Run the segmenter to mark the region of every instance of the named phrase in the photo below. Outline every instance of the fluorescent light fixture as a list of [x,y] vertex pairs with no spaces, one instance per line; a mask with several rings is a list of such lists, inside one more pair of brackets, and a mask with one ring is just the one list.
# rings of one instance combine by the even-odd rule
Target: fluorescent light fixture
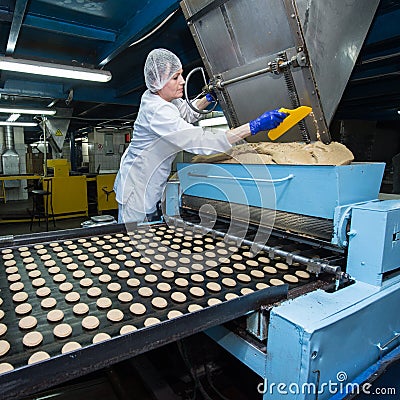
[[33,127],[37,126],[37,123],[33,122],[21,122],[15,121],[17,122],[4,121],[0,121],[0,126],[14,126],[29,127]]
[[21,114],[43,115],[54,115],[56,114],[56,110],[52,109],[34,109],[16,108],[4,107],[0,107],[0,113]]
[[9,118],[5,121],[10,122],[14,122],[18,120],[21,115],[22,114],[16,113],[12,113],[14,114],[11,114]]
[[223,117],[217,117],[205,119],[198,122],[198,125],[202,127],[209,127],[216,126],[227,125],[227,121],[225,117],[221,116]]
[[0,70],[4,70],[23,73],[48,76],[71,79],[99,82],[108,82],[113,77],[109,71],[90,69],[81,67],[57,64],[10,58],[12,57],[0,57]]

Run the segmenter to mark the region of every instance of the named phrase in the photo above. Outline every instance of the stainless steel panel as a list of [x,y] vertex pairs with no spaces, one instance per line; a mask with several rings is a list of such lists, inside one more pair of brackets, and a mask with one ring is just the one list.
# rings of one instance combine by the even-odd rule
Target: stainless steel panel
[[[182,0],[181,5],[202,58],[210,76],[224,80],[240,77],[245,74],[266,69],[269,63],[280,57],[289,60],[297,56],[298,65],[293,64],[285,71],[290,71],[291,88],[287,83],[283,74],[275,74],[268,72],[227,85],[217,92],[222,107],[231,126],[235,126],[245,123],[267,109],[280,107],[293,108],[297,105],[310,105],[313,109],[313,118],[306,118],[306,127],[313,141],[319,136],[323,141],[330,141],[328,128],[353,68],[378,4],[380,0],[370,0],[362,1],[348,0],[344,3],[333,0],[272,0],[267,2],[263,0],[208,1],[190,0]],[[301,140],[300,130],[297,126],[281,138],[286,141]],[[266,135],[260,135],[255,141],[266,140]],[[289,95],[290,89],[295,96]]]
[[332,119],[354,66],[376,10],[379,4],[379,0],[348,0],[344,1],[330,0],[296,0],[296,4],[310,61],[326,119],[329,125]]

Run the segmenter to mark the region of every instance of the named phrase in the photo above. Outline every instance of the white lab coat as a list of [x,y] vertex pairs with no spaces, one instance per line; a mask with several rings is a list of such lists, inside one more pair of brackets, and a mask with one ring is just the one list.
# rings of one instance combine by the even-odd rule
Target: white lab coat
[[183,149],[191,153],[205,155],[228,151],[231,147],[223,130],[215,133],[190,125],[199,119],[199,115],[190,109],[184,100],[179,99],[168,102],[147,90],[142,97],[139,113],[134,125],[133,137],[129,146],[121,158],[120,168],[115,181],[114,188],[116,199],[119,204],[119,222],[142,222],[146,215],[156,211],[156,204],[161,198],[171,170],[171,166],[176,154]]

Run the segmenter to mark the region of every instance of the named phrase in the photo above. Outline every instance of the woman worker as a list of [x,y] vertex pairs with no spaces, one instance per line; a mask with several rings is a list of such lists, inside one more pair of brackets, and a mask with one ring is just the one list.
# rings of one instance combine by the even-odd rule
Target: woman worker
[[[118,223],[151,221],[157,214],[157,206],[160,201],[171,170],[171,166],[175,156],[179,151],[184,150],[196,154],[206,155],[228,151],[234,143],[260,131],[273,129],[279,125],[287,115],[276,110],[266,112],[256,119],[236,128],[216,133],[191,125],[200,118],[200,114],[194,112],[182,98],[185,81],[182,75],[182,65],[178,57],[167,49],[155,49],[150,52],[146,60],[144,68],[144,76],[147,89],[142,97],[138,115],[134,125],[133,136],[129,146],[121,158],[120,168],[114,184],[114,189],[119,207]],[[208,95],[196,102],[196,108],[205,109],[213,98]]]

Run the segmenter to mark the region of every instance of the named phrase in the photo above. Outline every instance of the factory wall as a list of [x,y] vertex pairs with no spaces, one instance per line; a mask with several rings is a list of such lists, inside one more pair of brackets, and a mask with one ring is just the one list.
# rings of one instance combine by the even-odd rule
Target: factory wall
[[[24,142],[24,132],[23,128],[19,127],[14,127],[14,133],[15,149],[19,156],[19,174],[26,174],[26,157],[27,147]],[[6,190],[7,201],[16,200],[23,200],[28,199],[28,193],[26,189],[27,184],[27,180],[20,180],[17,187],[7,187]],[[2,154],[4,149],[4,128],[0,128],[0,154]],[[1,162],[0,164],[1,172],[3,172],[2,169]]]
[[128,131],[119,131],[95,130],[88,134],[89,173],[96,173],[97,171],[104,172],[118,172],[121,157],[126,147],[125,144],[125,135]]

